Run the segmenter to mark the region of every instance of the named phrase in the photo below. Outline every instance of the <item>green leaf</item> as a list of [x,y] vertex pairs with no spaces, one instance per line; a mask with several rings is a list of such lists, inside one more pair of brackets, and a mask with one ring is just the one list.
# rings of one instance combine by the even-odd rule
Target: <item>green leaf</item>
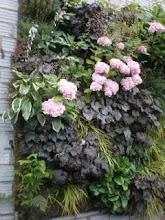
[[53,74],[48,74],[50,75],[44,75],[44,77],[49,84],[56,84],[58,80],[58,77],[57,76]]
[[9,119],[9,110],[8,110],[4,112],[2,116],[2,120],[5,121],[8,119]]
[[124,180],[123,177],[119,176],[118,176],[114,178],[114,181],[119,185],[123,185],[124,184]]
[[125,182],[124,183],[122,186],[124,191],[127,191],[128,189],[128,184],[129,183]]
[[31,95],[35,101],[36,99],[37,101],[38,95],[38,93],[34,91],[31,91]]
[[36,114],[40,111],[42,103],[42,99],[41,96],[38,95],[38,96],[36,100],[33,104],[34,115],[35,114]]
[[15,113],[12,108],[10,110],[9,108],[8,115],[10,120],[14,117]]
[[91,93],[91,92],[90,88],[86,89],[85,88],[84,93]]
[[22,78],[25,78],[25,75],[18,71],[14,69],[11,71],[17,75],[17,77],[24,79]]
[[35,91],[38,91],[39,87],[40,86],[38,86],[34,83],[32,83],[33,87]]
[[21,108],[22,110],[22,115],[26,122],[30,117],[32,108],[32,105],[30,101],[28,101],[30,100],[26,98],[22,104]]
[[91,102],[91,95],[89,93],[85,95],[84,98],[84,99],[86,103],[87,104]]
[[86,63],[90,65],[95,65],[95,62],[89,59],[88,60],[87,58]]
[[20,94],[22,95],[26,95],[29,91],[31,86],[29,85],[21,84],[21,85],[19,89]]
[[108,201],[107,196],[106,198],[103,194],[101,197],[101,201],[106,204],[107,204]]
[[38,195],[34,197],[31,201],[31,206],[34,207],[39,208],[41,212],[46,212],[47,208],[47,204],[48,206],[47,201],[43,196],[39,195]]
[[22,99],[20,98],[15,98],[12,103],[12,108],[14,112],[19,112],[21,107],[22,101]]
[[128,204],[128,200],[126,196],[121,196],[122,207],[125,208],[126,208]]
[[39,122],[41,125],[41,126],[45,126],[44,125],[46,121],[46,118],[44,114],[40,113],[37,115],[37,118]]
[[45,87],[45,83],[43,82],[37,82],[34,84],[40,88],[44,88]]
[[119,198],[119,196],[111,196],[113,197],[109,197],[108,200],[112,202],[117,201]]
[[59,132],[61,128],[61,119],[59,117],[52,120],[52,127],[54,131]]
[[11,119],[11,123],[13,124],[17,124],[16,123],[18,119],[19,112],[17,112],[13,115],[15,116]]
[[60,96],[57,96],[53,97],[56,102],[64,100],[63,99],[63,97],[59,95]]

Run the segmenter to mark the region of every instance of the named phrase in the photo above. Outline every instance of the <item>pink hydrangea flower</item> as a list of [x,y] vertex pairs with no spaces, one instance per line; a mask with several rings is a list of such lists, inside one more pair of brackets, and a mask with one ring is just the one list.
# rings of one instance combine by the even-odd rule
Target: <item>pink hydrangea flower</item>
[[120,66],[123,62],[119,59],[114,58],[110,59],[109,63],[110,61],[110,67],[111,65],[114,69],[115,68],[119,69]]
[[109,46],[113,43],[112,42],[107,36],[103,36],[99,38],[98,37],[97,43],[100,45],[105,46]]
[[100,84],[96,82],[92,82],[90,86],[91,91],[100,91],[102,89],[102,85],[100,85]]
[[149,28],[148,31],[150,33],[161,32],[165,32],[165,26],[158,22],[154,22],[152,23],[151,23]]
[[107,79],[105,83],[105,87],[104,91],[107,92],[105,91],[109,92],[110,89],[112,93],[114,95],[116,95],[117,91],[118,93],[119,87],[118,83],[112,80],[108,79]]
[[104,62],[97,62],[95,66],[95,73],[100,74],[104,73],[108,74],[110,69],[110,66]]
[[125,63],[126,61],[126,63],[133,60],[131,56],[124,56],[123,59]]
[[69,83],[66,79],[62,79],[58,82],[57,86],[58,84],[58,90],[61,94],[62,92],[63,97],[68,100],[72,100],[75,99],[77,90],[77,87],[74,83],[70,82]]
[[139,85],[140,83],[141,85],[143,81],[141,77],[139,77],[141,76],[137,74],[133,76],[132,77],[132,81],[134,82],[135,86]]
[[130,73],[130,69],[125,63],[121,63],[121,64],[119,68],[120,73],[127,75],[131,74]]
[[47,99],[49,100],[43,102],[42,105],[42,110],[44,114],[49,115],[52,117],[57,117],[63,114],[65,110],[65,106],[64,106],[62,101],[56,102],[55,101],[52,97],[51,99]]
[[119,43],[116,44],[116,45],[118,49],[123,50],[124,50],[125,46],[125,44],[121,42]]
[[141,74],[139,73],[141,72],[139,63],[135,61],[129,61],[127,64],[130,69],[130,70],[133,75],[137,74]]
[[144,46],[140,46],[136,48],[137,51],[141,53],[146,53],[147,52],[147,48]]
[[109,87],[105,87],[104,90],[104,95],[108,97],[111,97],[113,95],[111,89]]
[[101,75],[97,73],[93,73],[92,75],[92,79],[93,81],[99,83],[97,84],[103,85],[105,83],[106,79],[106,77]]
[[134,86],[135,88],[135,85],[132,79],[132,77],[128,77],[126,78],[121,80],[120,84],[122,85],[124,90],[127,91],[131,90]]

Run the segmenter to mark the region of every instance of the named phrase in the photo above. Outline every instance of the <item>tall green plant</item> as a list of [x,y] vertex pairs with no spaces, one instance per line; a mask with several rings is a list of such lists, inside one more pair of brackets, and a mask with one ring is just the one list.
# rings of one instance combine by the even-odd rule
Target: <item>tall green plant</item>
[[46,164],[44,160],[39,160],[37,154],[31,154],[26,158],[22,160],[18,161],[20,166],[20,169],[15,171],[15,174],[20,177],[21,181],[20,184],[20,188],[19,195],[17,195],[20,199],[20,205],[25,208],[36,207],[40,208],[41,211],[46,211],[47,206],[47,202],[45,198],[39,194],[41,188],[44,183],[44,180],[49,179],[50,179],[52,175],[51,171],[46,168]]

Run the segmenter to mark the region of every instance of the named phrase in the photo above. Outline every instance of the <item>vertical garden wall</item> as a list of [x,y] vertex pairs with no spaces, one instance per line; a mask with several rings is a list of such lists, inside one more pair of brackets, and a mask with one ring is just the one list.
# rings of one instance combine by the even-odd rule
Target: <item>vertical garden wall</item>
[[[71,220],[75,219],[86,220],[128,220],[132,214],[132,219],[137,219],[135,210],[151,219],[163,211],[164,194],[165,190],[164,181],[164,123],[163,111],[164,97],[164,78],[163,74],[164,68],[163,58],[165,51],[163,42],[165,29],[163,17],[165,13],[161,7],[157,6],[145,17],[145,10],[137,5],[130,6],[122,11],[117,11],[103,0],[103,5],[82,5],[78,7],[72,3],[77,1],[50,1],[46,4],[47,0],[34,1],[22,0],[18,45],[16,51],[17,37],[18,5],[17,0],[0,0],[0,114],[4,120],[10,119],[15,131],[15,141],[13,145],[13,129],[9,121],[4,123],[0,118],[0,170],[0,191],[3,202],[0,206],[0,220],[12,220],[14,216],[14,208],[10,197],[13,185],[13,159],[16,155],[16,182],[15,186],[16,210],[19,214],[19,219],[26,220],[46,218],[63,215],[69,215],[69,217],[57,217],[52,219]],[[149,1],[143,2],[138,2],[151,9],[153,2]],[[103,214],[92,210],[104,209],[107,214]],[[122,1],[123,6],[135,1]],[[74,217],[79,211],[86,213]],[[109,2],[121,5],[116,1]],[[14,80],[11,70],[13,66]]]

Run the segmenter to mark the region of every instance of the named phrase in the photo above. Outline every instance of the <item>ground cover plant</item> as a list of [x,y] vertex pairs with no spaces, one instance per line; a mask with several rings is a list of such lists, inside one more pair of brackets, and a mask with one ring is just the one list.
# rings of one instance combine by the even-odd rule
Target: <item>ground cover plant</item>
[[135,210],[146,219],[151,219],[153,215],[160,213],[164,209],[165,189],[165,171],[164,167],[165,155],[165,130],[164,109],[165,103],[164,90],[165,80],[164,76],[163,45],[165,35],[164,10],[159,6],[155,6],[152,10],[142,9],[139,5],[133,4],[119,10],[116,6],[112,5],[105,1],[90,4],[80,1],[72,1],[22,0],[21,5],[18,45],[13,58],[13,73],[15,77],[9,86],[9,98],[12,107],[3,114],[3,120],[10,120],[15,130],[16,174],[15,192],[16,198],[16,208],[19,213],[19,219],[40,219],[47,217],[66,215],[75,215],[82,211],[87,211],[97,209],[105,209],[112,214],[126,214],[133,215]]

